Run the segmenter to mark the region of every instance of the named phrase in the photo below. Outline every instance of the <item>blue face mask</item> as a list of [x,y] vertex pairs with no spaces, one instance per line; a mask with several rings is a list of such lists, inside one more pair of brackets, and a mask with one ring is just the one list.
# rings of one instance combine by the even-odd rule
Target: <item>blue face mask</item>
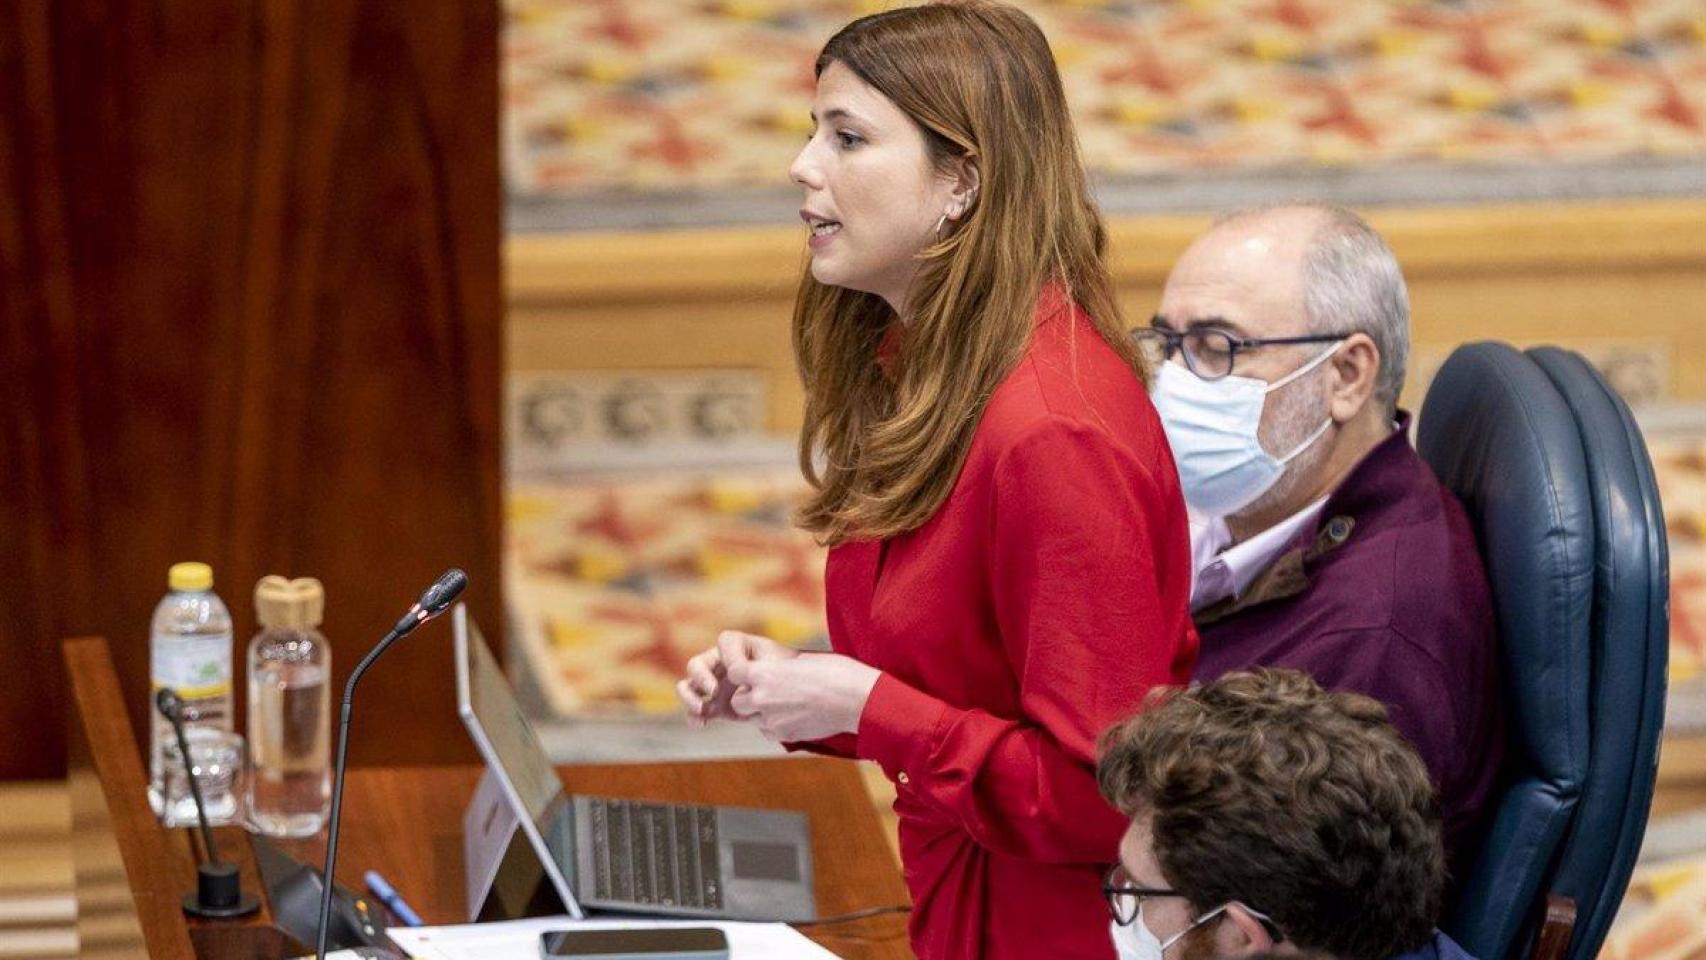
[[1228,376],[1212,381],[1203,380],[1178,363],[1162,363],[1151,396],[1159,414],[1179,471],[1184,498],[1194,509],[1210,517],[1225,517],[1249,505],[1274,485],[1284,472],[1284,466],[1323,436],[1333,423],[1330,416],[1295,449],[1276,459],[1259,443],[1258,432],[1266,395],[1307,374],[1338,351],[1337,344],[1272,385],[1255,378]]

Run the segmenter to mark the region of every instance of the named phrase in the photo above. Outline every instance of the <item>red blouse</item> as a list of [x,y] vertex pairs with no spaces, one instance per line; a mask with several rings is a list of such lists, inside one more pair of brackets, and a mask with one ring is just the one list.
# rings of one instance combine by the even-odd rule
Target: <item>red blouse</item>
[[884,671],[864,709],[858,732],[813,745],[822,751],[875,760],[896,785],[901,855],[912,900],[911,939],[919,960],[1113,957],[1100,881],[1127,823],[1099,797],[1093,771],[1097,735],[1136,709],[1151,686],[1189,681],[1198,642],[1187,610],[1191,576],[1187,521],[1175,470],[1157,415],[1140,381],[1078,311],[1066,312],[1052,289],[1039,301],[1037,331],[1025,358],[991,397],[951,496],[925,526],[884,541],[850,542],[831,550],[825,578],[832,647]]

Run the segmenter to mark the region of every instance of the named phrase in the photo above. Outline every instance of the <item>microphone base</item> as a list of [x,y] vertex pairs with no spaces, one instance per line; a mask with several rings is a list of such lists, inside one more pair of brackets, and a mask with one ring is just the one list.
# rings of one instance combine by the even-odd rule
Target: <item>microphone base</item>
[[201,903],[195,894],[184,895],[181,907],[186,914],[206,919],[227,919],[244,916],[256,912],[259,908],[259,900],[254,894],[242,894],[234,905],[222,907],[208,906]]
[[204,863],[198,866],[198,880],[197,891],[184,897],[182,903],[184,912],[192,916],[213,919],[225,919],[243,916],[255,912],[259,907],[259,900],[255,895],[242,893],[239,868],[233,863]]

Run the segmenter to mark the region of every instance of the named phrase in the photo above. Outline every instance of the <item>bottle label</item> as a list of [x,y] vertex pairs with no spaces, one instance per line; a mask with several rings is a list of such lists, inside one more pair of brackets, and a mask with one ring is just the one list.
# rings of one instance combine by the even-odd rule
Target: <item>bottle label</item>
[[155,635],[151,666],[154,690],[170,686],[182,699],[189,700],[226,695],[231,692],[232,633],[201,635]]

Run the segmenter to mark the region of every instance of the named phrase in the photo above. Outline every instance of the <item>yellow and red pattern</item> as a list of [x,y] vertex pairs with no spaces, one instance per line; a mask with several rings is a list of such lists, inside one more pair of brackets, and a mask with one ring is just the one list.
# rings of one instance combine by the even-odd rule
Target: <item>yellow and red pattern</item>
[[[1549,162],[1634,157],[1706,158],[1706,8],[1691,0],[1024,0],[1056,50],[1089,167],[1103,179],[1204,171],[1506,161]],[[899,4],[845,0],[508,0],[504,41],[507,165],[512,192],[519,196],[786,186],[785,169],[808,131],[813,58],[833,31],[856,16]]]
[[790,523],[790,513],[806,486],[795,467],[699,474],[690,472],[552,485],[514,486],[508,499],[507,571],[514,640],[552,711],[563,716],[638,716],[676,710],[673,688],[688,657],[713,644],[720,630],[733,629],[763,635],[794,646],[826,646],[822,582],[825,552]]
[[[509,598],[520,651],[531,665],[553,711],[563,715],[637,716],[675,711],[673,688],[687,657],[711,645],[723,628],[757,633],[797,646],[826,646],[822,583],[824,551],[789,522],[789,513],[807,488],[795,467],[656,474],[634,479],[520,485],[509,492],[507,567]],[[1666,514],[1671,560],[1671,700],[1706,703],[1706,436],[1656,437],[1649,440]],[[1706,715],[1706,704],[1689,711]]]

